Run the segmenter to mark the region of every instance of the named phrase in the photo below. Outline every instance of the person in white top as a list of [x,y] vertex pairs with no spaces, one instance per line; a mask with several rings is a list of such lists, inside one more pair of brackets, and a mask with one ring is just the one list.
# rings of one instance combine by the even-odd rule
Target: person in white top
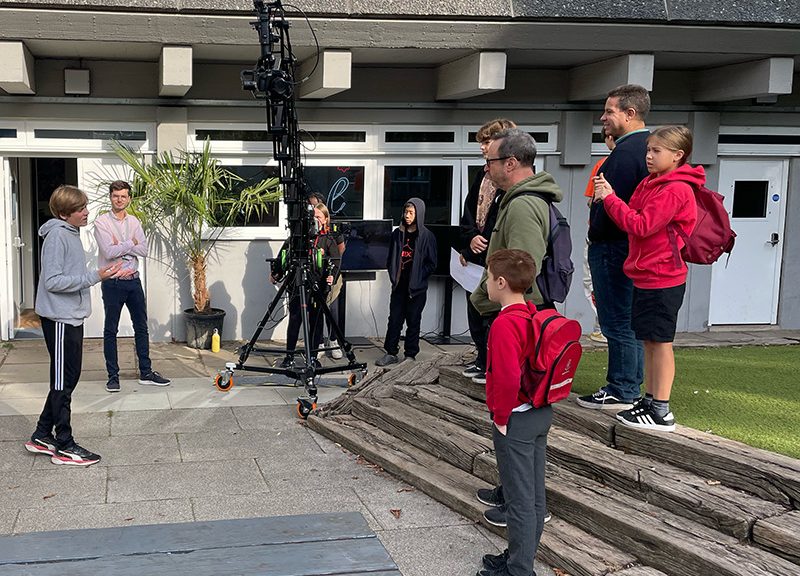
[[115,262],[122,261],[121,271],[113,278],[104,280],[101,285],[105,313],[104,332],[104,355],[108,376],[107,391],[116,392],[120,391],[117,339],[120,316],[123,306],[127,307],[133,324],[139,372],[139,384],[165,386],[171,382],[153,370],[149,354],[149,337],[147,323],[146,301],[139,275],[139,258],[147,256],[148,244],[140,222],[135,216],[126,212],[131,200],[129,183],[119,180],[110,184],[109,191],[111,210],[95,219],[94,235],[99,251],[99,264],[101,268]]

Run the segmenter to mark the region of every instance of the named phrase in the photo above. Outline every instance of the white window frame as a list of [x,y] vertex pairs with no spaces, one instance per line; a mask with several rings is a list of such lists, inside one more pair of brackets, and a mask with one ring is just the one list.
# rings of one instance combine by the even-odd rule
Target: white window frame
[[[548,135],[548,142],[544,143],[536,142],[537,156],[541,154],[550,154],[558,152],[558,124],[549,124],[547,125],[519,125],[518,128],[528,133],[535,132],[546,132]],[[468,140],[470,133],[479,131],[480,126],[464,126],[461,142],[462,146],[465,151],[473,152],[479,145],[477,142]]]
[[33,135],[36,129],[64,130],[77,130],[142,131],[146,133],[145,141],[120,141],[139,153],[155,153],[155,139],[156,127],[155,123],[145,123],[119,122],[114,120],[89,122],[85,121],[56,122],[52,121],[24,121],[25,142],[24,147],[27,152],[51,152],[69,156],[74,156],[87,153],[106,153],[113,152],[109,140],[58,138],[37,138]]
[[[365,142],[360,143],[350,142],[339,142],[301,143],[301,153],[305,155],[326,154],[333,154],[345,156],[360,155],[374,151],[377,143],[376,127],[368,125],[340,124],[300,124],[299,129],[303,131],[357,131],[366,133]],[[273,142],[271,138],[264,141],[210,141],[210,149],[213,154],[268,154],[272,157],[273,149]],[[266,131],[266,123],[202,123],[188,123],[187,150],[194,151],[202,150],[203,142],[196,139],[197,130],[233,130]],[[346,152],[341,151],[346,147]]]
[[[386,203],[384,192],[384,175],[386,166],[452,166],[451,200],[450,226],[459,225],[462,203],[460,202],[461,196],[460,186],[461,160],[453,158],[419,157],[392,156],[377,160],[376,179],[379,184],[377,197],[380,209],[377,218],[383,219],[383,207]],[[393,221],[398,220],[400,215],[389,215]]]
[[[718,144],[718,155],[725,155],[772,156],[800,156],[800,145],[764,144]],[[766,135],[800,135],[800,127],[756,126],[733,126],[729,125],[719,127],[719,134]]]
[[17,131],[17,134],[15,138],[0,138],[0,152],[11,151],[18,151],[24,149],[27,135],[24,122],[12,121],[0,121],[0,128],[7,129],[13,129]]

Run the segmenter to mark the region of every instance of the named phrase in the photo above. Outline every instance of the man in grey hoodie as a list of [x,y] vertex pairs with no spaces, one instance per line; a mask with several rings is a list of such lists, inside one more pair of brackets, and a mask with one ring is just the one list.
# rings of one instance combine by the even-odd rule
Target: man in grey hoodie
[[98,270],[88,271],[79,229],[88,223],[87,195],[75,186],[61,185],[51,195],[49,206],[54,218],[44,223],[39,230],[39,235],[44,238],[41,257],[41,267],[35,309],[41,318],[45,341],[50,357],[50,390],[35,430],[25,447],[30,452],[49,455],[54,464],[88,466],[99,461],[101,457],[76,444],[72,435],[71,422],[71,397],[80,377],[82,362],[83,322],[91,313],[90,286],[119,273],[122,261],[112,263]]

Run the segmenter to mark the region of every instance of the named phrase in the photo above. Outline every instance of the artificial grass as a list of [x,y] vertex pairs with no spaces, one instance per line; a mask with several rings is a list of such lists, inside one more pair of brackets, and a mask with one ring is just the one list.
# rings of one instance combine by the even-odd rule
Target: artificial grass
[[[669,404],[677,423],[788,456],[800,459],[800,346],[754,346],[744,347],[675,349],[676,375]],[[605,348],[591,351],[585,351],[576,375],[572,391],[582,394],[592,393],[605,383],[607,353]]]

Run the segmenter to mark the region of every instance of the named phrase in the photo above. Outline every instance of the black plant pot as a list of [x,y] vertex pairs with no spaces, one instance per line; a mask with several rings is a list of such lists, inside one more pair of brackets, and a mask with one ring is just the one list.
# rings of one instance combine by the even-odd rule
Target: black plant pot
[[225,314],[224,310],[212,308],[209,312],[201,313],[196,313],[192,307],[191,309],[184,310],[186,325],[186,335],[187,345],[192,348],[199,349],[210,349],[212,336],[216,328],[221,337]]

